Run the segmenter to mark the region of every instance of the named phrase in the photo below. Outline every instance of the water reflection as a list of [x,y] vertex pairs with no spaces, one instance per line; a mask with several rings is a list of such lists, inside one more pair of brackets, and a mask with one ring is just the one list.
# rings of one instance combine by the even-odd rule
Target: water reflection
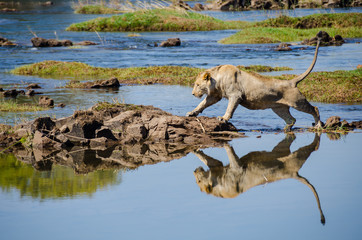
[[144,165],[155,164],[161,162],[165,162],[180,158],[193,151],[198,147],[194,146],[184,145],[160,144],[147,145],[145,144],[137,144],[135,145],[127,145],[117,146],[106,149],[92,149],[77,147],[67,150],[65,149],[52,152],[36,150],[32,151],[24,150],[18,150],[13,154],[4,155],[0,153],[0,187],[3,191],[8,192],[14,188],[20,191],[21,196],[30,196],[37,199],[60,198],[70,198],[83,195],[90,196],[98,190],[109,186],[121,184],[122,171],[132,170]]
[[[11,155],[0,155],[0,188],[5,192],[9,192],[13,189],[17,189],[20,193],[21,197],[29,196],[35,199],[39,199],[72,198],[78,196],[90,196],[99,189],[100,189],[113,185],[117,185],[121,183],[121,176],[113,170],[96,171],[86,175],[75,174],[71,168],[59,165],[54,166],[51,170],[52,162],[48,160],[33,163],[34,168],[25,162],[19,161],[17,159],[14,155],[10,154]],[[40,169],[45,171],[38,171],[35,169]]]
[[326,222],[322,211],[318,195],[312,184],[305,178],[300,176],[298,172],[313,151],[319,150],[320,136],[316,134],[312,143],[293,152],[289,151],[292,143],[296,138],[294,134],[288,134],[282,141],[277,144],[271,152],[263,151],[259,151],[251,152],[240,158],[236,154],[232,146],[228,144],[224,145],[230,164],[224,167],[222,162],[207,155],[200,150],[193,152],[203,163],[209,167],[209,171],[205,171],[202,167],[197,168],[194,172],[197,183],[202,191],[218,197],[229,198],[233,198],[253,187],[264,184],[290,178],[296,179],[309,187],[313,193],[316,199],[320,213],[322,225]]

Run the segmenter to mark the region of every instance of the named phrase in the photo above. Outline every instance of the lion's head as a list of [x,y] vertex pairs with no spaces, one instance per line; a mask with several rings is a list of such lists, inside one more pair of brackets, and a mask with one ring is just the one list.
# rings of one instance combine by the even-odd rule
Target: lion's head
[[196,79],[192,93],[195,97],[201,98],[204,94],[210,95],[214,90],[215,88],[215,81],[211,76],[209,72],[203,72],[198,75]]

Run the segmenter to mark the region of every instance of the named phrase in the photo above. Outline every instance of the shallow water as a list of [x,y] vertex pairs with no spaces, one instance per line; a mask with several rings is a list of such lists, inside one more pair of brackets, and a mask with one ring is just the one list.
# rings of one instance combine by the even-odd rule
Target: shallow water
[[[361,132],[352,133],[335,140],[339,136],[322,134],[318,148],[318,137],[311,133],[297,133],[294,142],[290,137],[277,133],[285,123],[270,110],[253,111],[238,107],[231,122],[238,128],[244,130],[248,137],[234,140],[223,148],[209,148],[201,151],[207,155],[223,163],[223,171],[230,174],[221,175],[220,170],[206,166],[194,153],[184,152],[161,163],[157,163],[166,157],[159,153],[153,157],[153,164],[130,168],[129,156],[110,157],[110,153],[99,151],[76,152],[81,157],[74,162],[60,161],[49,164],[47,160],[36,162],[11,156],[0,155],[0,225],[1,239],[22,239],[30,237],[40,239],[85,239],[120,239],[184,239],[188,238],[211,239],[230,237],[243,237],[249,239],[359,239],[362,233],[358,217],[362,214],[361,169]],[[12,124],[41,115],[61,117],[71,115],[74,110],[88,108],[99,101],[111,101],[115,99],[121,102],[154,106],[177,115],[184,115],[201,101],[191,96],[191,87],[154,85],[150,86],[121,86],[117,91],[67,89],[57,88],[69,81],[10,75],[8,71],[21,65],[47,60],[78,61],[101,67],[118,67],[164,65],[180,65],[207,68],[222,64],[288,66],[295,69],[287,73],[303,73],[313,59],[314,47],[299,50],[301,46],[292,46],[292,52],[276,52],[271,49],[277,44],[255,45],[244,44],[222,45],[216,42],[237,31],[142,33],[140,37],[133,38],[127,37],[128,33],[99,33],[104,44],[80,48],[32,48],[30,40],[33,36],[30,29],[40,37],[49,38],[69,39],[76,42],[86,40],[101,42],[96,33],[65,32],[65,28],[72,23],[88,20],[99,16],[73,14],[68,1],[57,1],[55,7],[26,9],[18,13],[0,14],[0,35],[17,42],[20,47],[0,48],[0,87],[9,88],[14,86],[22,90],[28,83],[37,83],[44,88],[38,91],[68,106],[38,113],[0,113],[0,123]],[[314,71],[354,70],[361,59],[362,47],[357,42],[362,39],[349,39],[347,44],[339,47],[322,47]],[[362,105],[311,103],[319,108],[323,122],[330,116],[338,115],[350,122],[362,119]],[[281,11],[250,11],[246,12],[207,12],[213,16],[227,20],[242,20],[255,21],[278,15]],[[296,17],[321,12],[361,12],[361,8],[344,9],[301,9],[283,12]],[[214,177],[212,186],[198,184],[193,172],[201,166],[212,177],[218,176],[225,181],[218,184]],[[305,184],[295,179],[297,172],[311,183],[317,192],[326,221],[325,226],[320,223],[320,212],[312,190]],[[180,37],[183,45],[178,48],[156,48],[146,46],[173,37]],[[292,110],[292,114],[297,118],[296,128],[310,127],[313,120],[312,116]],[[228,102],[222,101],[202,112],[207,116],[222,116]],[[225,152],[231,146],[243,165],[229,171],[228,165],[230,161]],[[36,102],[38,97],[28,98],[20,95],[18,102]],[[147,156],[133,149],[133,153],[145,160]],[[293,143],[280,149],[285,140]],[[210,194],[231,196],[235,198],[222,198]],[[233,181],[239,182],[237,188]]]

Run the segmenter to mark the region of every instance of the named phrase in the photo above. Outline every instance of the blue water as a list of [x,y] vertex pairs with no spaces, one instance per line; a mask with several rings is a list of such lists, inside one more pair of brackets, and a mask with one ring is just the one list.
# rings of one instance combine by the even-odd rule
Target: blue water
[[[217,197],[200,190],[193,173],[201,165],[206,172],[210,169],[193,152],[172,161],[142,166],[134,170],[115,169],[99,170],[89,174],[76,174],[68,162],[54,162],[51,171],[39,171],[32,168],[36,163],[25,159],[12,160],[0,158],[0,217],[0,239],[101,239],[218,239],[222,238],[273,239],[359,239],[362,233],[359,219],[362,212],[362,194],[360,187],[362,182],[361,132],[343,135],[338,141],[326,134],[321,135],[319,150],[313,149],[298,172],[313,185],[319,196],[326,223],[322,226],[316,198],[307,186],[292,178],[269,182],[253,187],[231,199]],[[57,88],[66,85],[67,79],[49,79],[11,75],[7,71],[22,65],[47,60],[78,61],[101,67],[120,67],[162,65],[177,65],[207,68],[221,64],[287,66],[294,68],[290,73],[302,73],[309,66],[314,54],[313,46],[300,51],[300,46],[292,46],[292,52],[276,52],[271,50],[277,44],[255,45],[247,44],[221,45],[217,41],[233,34],[236,30],[204,32],[157,32],[141,33],[140,37],[129,38],[127,33],[99,33],[103,41],[94,33],[67,32],[63,30],[72,23],[84,21],[99,16],[73,14],[69,1],[56,1],[56,5],[49,8],[26,8],[16,13],[0,13],[0,35],[18,43],[19,47],[0,47],[0,87],[23,89],[28,83],[37,83],[43,87],[40,92],[68,106],[38,113],[0,113],[0,122],[12,124],[31,119],[41,115],[60,117],[69,116],[75,110],[88,108],[99,101],[111,101],[115,99],[122,102],[155,106],[177,115],[184,115],[201,101],[191,96],[191,87],[154,85],[148,86],[121,86],[117,91],[67,89]],[[245,130],[246,137],[229,142],[239,159],[250,154],[269,154],[286,136],[275,130],[283,128],[284,122],[270,110],[252,111],[239,107],[231,121],[237,127]],[[360,39],[347,39],[347,43],[339,47],[322,47],[314,71],[352,70],[360,63],[362,50]],[[205,12],[210,15],[226,20],[240,20],[255,21],[278,15],[282,12],[294,16],[302,16],[314,13],[335,12],[361,12],[361,8],[344,9],[300,9],[289,11]],[[338,115],[350,122],[362,119],[362,105],[311,103],[319,108],[323,122],[332,115]],[[80,48],[32,48],[30,40],[33,36],[31,31],[40,37],[49,38],[69,39],[75,42],[88,40],[104,44]],[[289,150],[293,152],[312,143],[315,138],[314,133],[298,133]],[[146,46],[172,37],[180,37],[183,45],[178,48],[156,48]],[[83,188],[92,187],[87,194],[80,190],[66,191],[61,197],[54,194],[58,188],[65,186],[63,180],[69,183],[83,183]],[[224,148],[209,148],[202,151],[227,166],[229,161]],[[228,103],[223,100],[202,112],[204,116],[222,116]],[[296,111],[291,112],[297,119],[296,127],[310,127],[313,121],[312,116]],[[18,102],[36,102],[38,97],[30,98],[19,96]],[[115,161],[105,157],[102,162]],[[127,161],[122,156],[118,161]],[[282,161],[285,155],[278,155]],[[163,160],[163,155],[155,156]],[[89,158],[89,163],[97,160]],[[289,159],[286,163],[295,163]]]

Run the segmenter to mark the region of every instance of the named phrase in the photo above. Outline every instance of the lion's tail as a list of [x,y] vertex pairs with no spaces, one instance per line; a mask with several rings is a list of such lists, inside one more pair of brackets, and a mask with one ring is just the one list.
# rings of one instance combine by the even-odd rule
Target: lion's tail
[[[313,61],[309,68],[302,74],[298,76],[291,80],[289,81],[292,81],[295,85],[296,87],[297,85],[297,84],[308,76],[312,70],[315,64],[317,59],[318,51],[320,44],[320,39],[318,36],[318,39],[317,44]],[[317,37],[319,34],[318,32]]]

